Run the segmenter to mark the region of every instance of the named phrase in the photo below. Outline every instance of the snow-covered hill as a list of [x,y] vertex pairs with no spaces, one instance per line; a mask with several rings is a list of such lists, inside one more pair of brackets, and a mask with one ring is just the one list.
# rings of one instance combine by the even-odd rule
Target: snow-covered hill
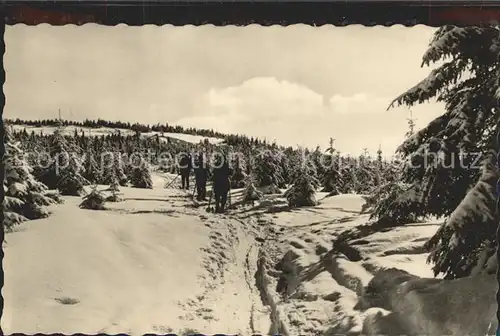
[[[212,144],[217,144],[225,141],[223,139],[186,134],[181,133],[157,132],[142,133],[141,136],[146,137],[152,137],[158,135],[161,141],[180,141],[193,144],[197,144],[206,140]],[[108,127],[92,128],[76,126],[66,126],[62,128],[63,134],[72,135],[76,132],[80,135],[83,131],[88,136],[104,136],[118,133],[118,132],[124,136],[136,134],[135,132],[129,129],[107,128]],[[12,125],[14,130],[19,131],[26,130],[29,134],[33,131],[37,134],[43,133],[44,134],[52,134],[56,129],[56,127],[48,126],[39,127],[24,125]]]
[[[4,333],[123,333],[134,334],[198,331],[208,335],[217,333],[246,335],[257,334],[312,335],[359,333],[364,315],[353,310],[357,295],[379,267],[397,267],[422,276],[432,276],[422,248],[423,241],[435,232],[438,223],[416,224],[370,235],[352,244],[353,254],[332,253],[332,243],[342,231],[367,223],[367,215],[358,215],[364,201],[359,195],[341,195],[322,199],[319,206],[286,212],[285,200],[278,195],[267,196],[266,200],[253,206],[240,204],[225,215],[206,213],[206,204],[195,203],[188,193],[173,186],[169,189],[163,188],[174,176],[154,173],[154,189],[122,188],[125,200],[118,203],[108,203],[105,212],[78,209],[79,197],[65,197],[65,203],[51,207],[52,217],[23,223],[6,236],[4,265],[5,283],[3,291],[5,307],[1,322]],[[232,190],[231,203],[239,203],[242,190]]]

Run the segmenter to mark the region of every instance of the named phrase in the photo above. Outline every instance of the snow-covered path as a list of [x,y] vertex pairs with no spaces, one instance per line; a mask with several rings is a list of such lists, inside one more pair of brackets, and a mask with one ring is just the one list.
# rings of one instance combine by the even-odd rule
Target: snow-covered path
[[[2,292],[5,302],[1,325],[5,333],[125,333],[135,335],[148,333],[185,335],[189,333],[250,335],[280,333],[284,335],[359,334],[364,315],[353,310],[358,295],[379,267],[397,267],[424,277],[433,276],[421,246],[437,228],[439,223],[421,223],[370,234],[350,242],[347,251],[335,251],[332,244],[343,231],[363,226],[369,215],[358,215],[364,200],[358,195],[342,195],[323,199],[317,207],[283,211],[284,198],[273,194],[253,208],[241,206],[225,215],[206,212],[206,204],[195,204],[186,191],[175,189],[179,181],[173,183],[171,188],[164,188],[175,176],[155,174],[153,178],[154,189],[122,188],[124,202],[107,203],[107,211],[79,210],[80,197],[67,197],[64,204],[52,207],[53,214],[49,218],[24,223],[6,237],[4,265],[5,285]],[[232,194],[235,200],[241,196],[237,190]]]
[[41,333],[124,333],[132,334],[182,332],[186,329],[202,331],[206,333],[235,333],[250,334],[256,329],[255,318],[262,309],[258,304],[259,294],[254,290],[253,266],[257,257],[254,238],[242,222],[222,215],[207,214],[204,207],[185,207],[192,203],[182,190],[162,189],[163,180],[156,178],[154,190],[124,189],[125,202],[109,203],[110,211],[93,211],[78,209],[80,198],[66,198],[65,204],[52,207],[53,215],[46,219],[24,223],[16,232],[7,235],[4,264],[5,284],[2,292],[5,304],[2,326],[4,332]]

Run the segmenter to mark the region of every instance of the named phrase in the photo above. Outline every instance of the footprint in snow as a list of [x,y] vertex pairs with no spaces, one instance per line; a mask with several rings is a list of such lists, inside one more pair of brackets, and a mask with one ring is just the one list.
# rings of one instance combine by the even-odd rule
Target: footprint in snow
[[74,305],[80,303],[80,300],[75,298],[67,297],[60,297],[58,298],[54,298],[54,300],[63,305]]

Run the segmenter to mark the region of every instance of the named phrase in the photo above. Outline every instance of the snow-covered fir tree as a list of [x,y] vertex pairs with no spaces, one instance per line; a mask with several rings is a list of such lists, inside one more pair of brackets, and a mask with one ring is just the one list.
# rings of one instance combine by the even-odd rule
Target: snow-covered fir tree
[[118,202],[122,200],[120,196],[120,186],[118,181],[118,177],[117,177],[115,172],[113,172],[113,174],[111,178],[111,182],[109,187],[107,190],[111,192],[111,194],[106,200],[110,202]]
[[150,169],[148,164],[144,158],[140,157],[138,158],[134,158],[130,160],[129,165],[130,174],[129,178],[130,182],[133,187],[138,188],[152,189],[153,187],[152,179]]
[[263,187],[269,193],[279,193],[280,191],[278,187],[283,185],[284,180],[282,176],[282,170],[281,165],[282,155],[279,151],[263,148],[259,148],[256,156],[254,162],[253,172],[255,176],[257,187]]
[[329,146],[326,151],[328,155],[324,157],[326,167],[324,175],[322,182],[323,191],[327,192],[331,195],[337,195],[342,192],[342,186],[344,183],[341,171],[342,160],[341,159],[340,152],[334,147],[335,139],[330,137],[329,142]]
[[383,153],[380,144],[379,147],[377,151],[377,162],[380,164],[382,164],[383,160],[382,153]]
[[109,187],[108,190],[112,192],[119,192],[120,190],[120,186],[118,182],[118,179],[114,173],[111,179],[111,182]]
[[317,186],[320,184],[316,177],[316,172],[314,166],[306,161],[305,155],[305,151],[299,150],[303,154],[299,154],[302,158],[294,168],[294,181],[292,186],[284,193],[290,207],[314,206],[317,202],[315,196]]
[[82,175],[83,170],[84,171],[79,148],[73,144],[68,142],[59,128],[55,130],[50,142],[50,153],[51,163],[47,170],[44,173],[42,182],[45,182],[50,189],[58,189],[62,195],[78,196],[83,193],[83,186],[89,183]]
[[[476,265],[483,250],[491,247],[490,243],[494,241],[498,224],[498,215],[496,211],[496,191],[495,186],[499,176],[498,168],[496,162],[496,150],[491,150],[485,157],[480,178],[450,215],[434,236],[427,242],[426,247],[432,251],[428,258],[436,263],[434,271],[440,271],[446,274],[448,278],[456,278],[468,276]],[[437,268],[438,264],[445,269]]]
[[362,153],[357,159],[351,161],[351,165],[354,164],[352,172],[352,189],[355,193],[360,194],[366,194],[370,192],[375,188],[376,184],[376,167],[373,161],[366,148],[365,148]]
[[[367,203],[364,207],[372,212],[371,219],[377,219],[379,226],[395,226],[415,222],[419,218],[413,213],[414,207],[418,202],[415,198],[417,195],[418,186],[402,182],[403,177],[404,157],[398,152],[395,159],[390,162],[385,162],[382,157],[382,151],[380,145],[377,154],[377,166],[376,175],[377,185],[365,199]],[[405,140],[413,135],[415,124],[410,111],[410,118],[408,118],[408,130],[405,135]]]
[[32,169],[25,160],[23,151],[20,147],[20,143],[12,143],[6,135],[5,148],[6,152],[3,160],[5,175],[3,186],[4,188],[4,202],[3,206],[4,220],[4,224],[7,229],[11,229],[15,225],[27,220],[37,219],[47,217],[49,214],[45,206],[56,203],[57,198],[51,198],[46,195],[47,187],[43,183],[36,180],[32,174]]
[[365,199],[367,202],[366,209],[370,209],[372,213],[370,219],[378,221],[379,226],[396,226],[404,224],[416,222],[418,218],[413,212],[417,200],[415,198],[417,194],[418,186],[403,182],[403,162],[397,158],[389,162],[385,162],[381,157],[381,150],[379,150],[379,157],[377,160],[377,169],[376,174],[378,183]]
[[105,210],[105,206],[106,200],[102,192],[98,191],[96,185],[94,185],[91,191],[91,192],[84,196],[82,201],[79,207],[83,209],[94,210]]
[[500,42],[500,32],[497,26],[465,27],[444,26],[436,32],[423,59],[422,65],[439,64],[425,79],[395,99],[392,105],[412,105],[435,99],[445,103],[445,112],[411,136],[397,150],[406,160],[401,182],[411,186],[392,202],[392,208],[406,216],[420,217],[430,215],[447,218],[441,229],[430,239],[427,245],[431,250],[429,261],[434,263],[434,274],[442,273],[448,278],[462,277],[469,274],[479,259],[480,251],[486,237],[492,238],[499,222],[494,208],[496,178],[498,174],[493,164],[486,164],[479,170],[475,164],[479,155],[487,161],[496,154],[495,133],[498,114],[496,93],[498,89]]
[[117,152],[107,152],[102,155],[103,160],[103,164],[101,168],[101,178],[100,183],[105,184],[109,184],[113,183],[115,179],[120,186],[126,186],[128,178],[125,173],[123,168],[124,164],[123,160],[121,153]]
[[312,151],[309,155],[308,160],[309,164],[313,165],[313,168],[316,174],[316,176],[321,185],[322,183],[323,185],[323,180],[325,176],[327,168],[324,161],[325,161],[325,154],[321,151],[321,147],[317,146],[314,151]]
[[291,173],[289,172],[290,168],[289,158],[287,154],[287,151],[282,148],[278,148],[274,142],[271,149],[274,154],[278,168],[277,170],[279,177],[276,184],[279,189],[287,188],[287,182],[286,178]]
[[383,184],[384,184],[385,180],[384,178],[385,176],[384,172],[387,166],[386,165],[382,156],[382,150],[380,144],[379,147],[377,151],[377,158],[375,163],[374,164],[374,172],[375,184],[377,187]]
[[111,184],[114,178],[116,178],[114,160],[115,162],[113,153],[110,153],[106,151],[105,151],[101,153],[100,158],[100,172],[101,178],[99,182],[99,183],[104,184]]
[[79,158],[74,155],[70,155],[68,164],[66,168],[60,170],[60,177],[57,188],[62,195],[67,195],[78,196],[82,194],[83,190],[83,186],[90,183],[81,175],[82,170],[82,165]]
[[339,152],[338,156],[339,162],[339,173],[342,178],[341,183],[337,182],[339,192],[343,194],[348,193],[355,193],[355,190],[358,183],[356,177],[356,173],[357,159],[350,156],[349,155],[345,156],[341,156]]
[[91,183],[100,183],[102,180],[101,170],[100,169],[99,164],[96,160],[98,156],[93,148],[89,146],[85,152],[83,163],[84,171],[81,175]]
[[251,146],[247,145],[248,146],[244,146],[242,151],[244,156],[245,166],[245,175],[247,176],[251,174],[252,168],[254,165],[254,159]]
[[247,175],[246,172],[246,162],[244,161],[244,157],[242,153],[237,153],[231,157],[231,168],[233,169],[233,173],[231,177],[231,188],[236,189],[243,188],[245,185],[245,180]]
[[291,171],[291,165],[290,161],[294,154],[294,149],[291,147],[285,148],[282,152],[280,163],[280,167],[282,179],[283,183],[282,182],[281,188],[287,188],[293,181],[292,182]]
[[413,212],[413,207],[416,201],[414,198],[417,193],[413,188],[418,188],[416,186],[399,181],[391,181],[381,185],[371,192],[367,198],[367,202],[373,207],[371,217],[371,219],[376,219],[380,227],[387,227],[396,226],[409,223],[416,222],[418,217]]
[[301,166],[314,178],[313,180],[315,184],[314,187],[318,188],[320,184],[317,171],[317,163],[320,159],[316,157],[312,153],[305,149],[299,147],[292,155],[289,161],[289,167],[290,171],[289,174],[292,185],[301,173]]

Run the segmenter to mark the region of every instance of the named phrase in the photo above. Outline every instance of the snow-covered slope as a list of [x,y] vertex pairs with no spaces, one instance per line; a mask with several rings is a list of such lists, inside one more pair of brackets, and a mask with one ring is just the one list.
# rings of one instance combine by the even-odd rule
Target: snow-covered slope
[[[223,139],[179,133],[161,132],[150,132],[140,134],[144,137],[150,137],[158,135],[162,141],[177,140],[188,143],[197,144],[206,139],[208,141],[213,144],[217,144],[223,142]],[[69,135],[73,135],[76,129],[79,135],[83,131],[88,136],[100,136],[114,134],[120,132],[123,136],[132,135],[136,133],[129,129],[107,128],[108,127],[93,128],[74,126],[65,126],[63,129],[63,134]],[[38,135],[41,131],[44,134],[52,134],[56,129],[56,127],[46,126],[38,127],[23,125],[13,125],[13,130],[22,131],[24,128],[29,134],[33,131]]]
[[[280,332],[290,335],[356,335],[360,333],[365,314],[353,310],[358,296],[371,279],[376,271],[383,267],[396,267],[422,277],[433,277],[430,265],[426,264],[427,253],[423,251],[423,244],[437,230],[439,223],[419,223],[372,234],[352,242],[349,250],[343,252],[335,251],[332,246],[339,234],[347,230],[356,228],[368,222],[368,215],[358,215],[364,202],[360,195],[341,195],[322,199],[318,206],[289,212],[262,212],[260,221],[271,223],[277,235],[266,241],[265,247],[268,271],[268,289],[276,307],[276,313],[282,326]],[[279,208],[276,201],[274,207]]]
[[143,134],[145,135],[145,136],[158,134],[161,141],[167,141],[170,139],[175,139],[186,142],[196,144],[206,140],[210,143],[213,144],[217,144],[221,143],[225,140],[223,139],[216,138],[210,137],[205,137],[197,135],[184,134],[180,133],[176,133],[164,132],[163,135],[159,132],[151,132]]
[[[246,265],[253,252],[248,249],[255,242],[235,226],[239,224],[229,218],[208,216],[204,209],[193,209],[191,200],[181,190],[163,189],[164,183],[169,181],[172,176],[154,177],[154,190],[122,188],[126,200],[119,203],[108,203],[106,212],[78,209],[79,197],[65,197],[65,203],[51,208],[53,212],[51,218],[27,222],[17,227],[16,232],[7,235],[4,251],[5,286],[3,290],[5,308],[1,323],[4,332],[41,333],[59,332],[69,334],[80,332],[89,334],[104,333],[116,334],[122,332],[134,334],[180,332],[184,329],[201,330],[212,333],[224,331],[248,334],[253,301],[258,301],[258,293],[252,293],[245,275],[253,276]],[[239,239],[241,244],[233,244]]]
[[[364,315],[353,310],[357,296],[379,267],[398,267],[421,276],[431,276],[430,266],[425,264],[426,255],[421,248],[423,241],[437,229],[437,223],[418,224],[366,236],[351,245],[353,254],[332,253],[332,243],[342,231],[367,223],[367,215],[358,215],[364,200],[358,195],[342,195],[323,199],[317,207],[286,211],[286,201],[277,194],[253,206],[241,204],[224,216],[206,212],[206,203],[196,204],[187,192],[174,188],[163,188],[174,176],[154,173],[154,189],[122,188],[124,202],[107,203],[107,211],[95,211],[78,209],[80,198],[66,197],[64,204],[51,207],[53,214],[48,218],[24,223],[6,237],[4,266],[5,286],[2,293],[5,300],[5,307],[1,322],[4,332],[43,333],[124,333],[135,334],[172,332],[182,334],[188,329],[210,334],[218,333],[307,335],[359,333]],[[242,190],[232,190],[231,203],[238,203]]]

